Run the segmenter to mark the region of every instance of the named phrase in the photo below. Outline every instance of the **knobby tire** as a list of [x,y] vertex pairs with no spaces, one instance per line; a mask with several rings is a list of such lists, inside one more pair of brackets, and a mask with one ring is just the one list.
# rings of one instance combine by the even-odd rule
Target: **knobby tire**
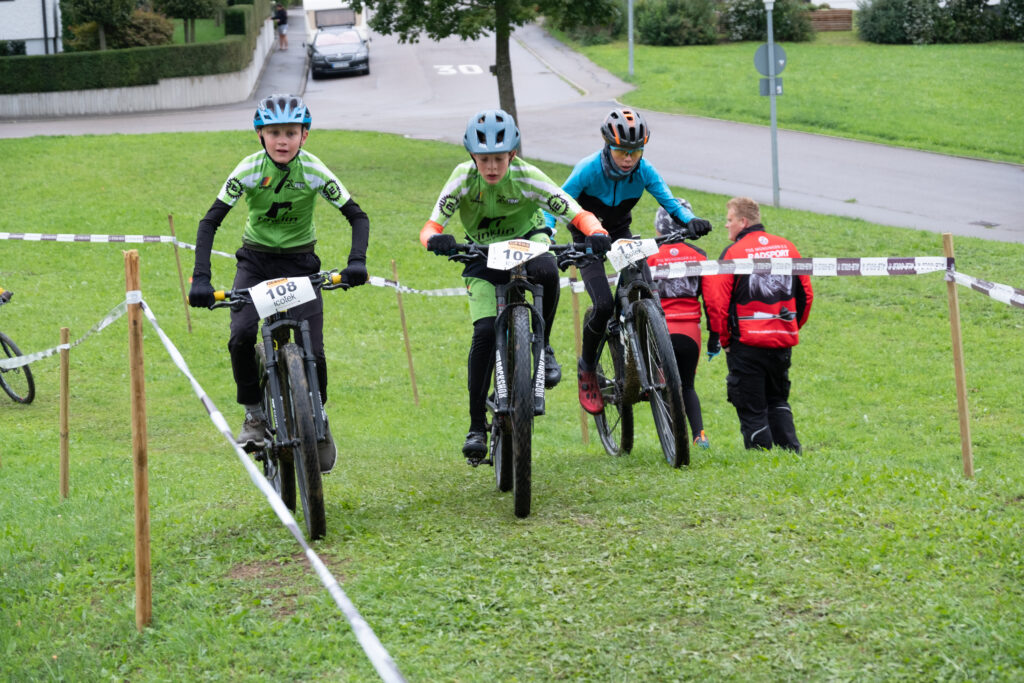
[[594,416],[595,424],[602,444],[609,455],[616,456],[627,454],[633,449],[633,405],[626,400],[623,390],[625,379],[624,352],[619,338],[606,335],[598,347],[597,381],[604,403],[603,412]]
[[495,472],[496,484],[497,489],[502,492],[507,492],[513,489],[513,437],[511,427],[511,421],[507,415],[498,416],[492,414],[492,423],[490,449],[491,457]]
[[515,306],[511,312],[509,330],[510,334],[509,345],[511,369],[509,373],[511,420],[513,439],[513,484],[514,512],[517,517],[524,518],[529,515],[531,506],[532,446],[532,427],[534,418],[532,344],[530,325],[530,312],[526,306]]
[[282,350],[286,374],[281,388],[290,398],[287,413],[289,434],[297,445],[292,450],[294,464],[307,534],[312,541],[321,538],[327,533],[321,476],[312,403],[305,372],[305,365],[300,348],[295,343],[287,343]]
[[653,386],[648,397],[663,453],[667,462],[674,467],[689,465],[689,442],[682,396],[682,386],[668,330],[659,304],[651,298],[638,301],[637,329],[642,357],[638,362],[643,362],[649,380]]
[[[18,403],[27,404],[33,401],[35,393],[35,388],[33,376],[28,365],[24,365],[17,368],[0,370],[0,385],[10,398]],[[5,333],[0,333],[0,346],[7,358],[11,358],[23,355],[15,343]]]
[[[293,460],[290,449],[279,449],[277,457],[274,457],[274,442],[272,437],[266,439],[262,454],[264,475],[290,511],[295,512],[296,506],[296,479]],[[266,364],[265,351],[262,342],[256,345],[257,358],[260,372],[261,405],[268,420],[274,415],[273,398],[266,377],[265,370]],[[290,402],[285,396],[285,405]]]

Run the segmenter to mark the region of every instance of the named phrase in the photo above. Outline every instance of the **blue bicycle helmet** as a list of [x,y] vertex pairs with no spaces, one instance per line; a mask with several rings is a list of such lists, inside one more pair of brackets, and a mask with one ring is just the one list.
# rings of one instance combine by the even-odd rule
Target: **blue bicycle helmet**
[[518,148],[520,141],[520,133],[512,116],[500,109],[481,110],[469,120],[464,137],[464,146],[472,154],[488,154],[514,151]]
[[274,94],[260,101],[255,112],[253,124],[257,132],[264,125],[298,123],[308,130],[311,126],[311,113],[300,97],[286,94]]

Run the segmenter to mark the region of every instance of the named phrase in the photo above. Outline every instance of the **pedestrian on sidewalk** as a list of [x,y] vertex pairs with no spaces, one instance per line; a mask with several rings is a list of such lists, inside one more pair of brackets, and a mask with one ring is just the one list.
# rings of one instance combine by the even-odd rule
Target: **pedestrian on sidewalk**
[[273,16],[279,40],[279,49],[284,50],[288,49],[288,40],[287,36],[288,30],[288,17],[286,9],[282,3],[277,3],[275,9]]
[[[769,449],[775,446],[801,453],[789,402],[791,351],[799,342],[799,331],[807,321],[813,300],[813,293],[809,275],[796,276],[772,273],[752,273],[748,275],[723,274],[706,277],[703,285],[710,329],[718,334],[727,359],[727,398],[736,408],[745,447],[749,449]],[[722,252],[720,259],[781,258],[799,258],[800,254],[792,243],[782,237],[768,233],[762,225],[759,206],[752,198],[739,197],[728,200],[726,227],[731,244]]]

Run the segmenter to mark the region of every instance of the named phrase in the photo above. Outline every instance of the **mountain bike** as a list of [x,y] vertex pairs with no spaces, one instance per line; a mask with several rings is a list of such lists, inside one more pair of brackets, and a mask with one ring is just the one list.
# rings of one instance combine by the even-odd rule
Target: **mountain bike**
[[[664,458],[674,468],[689,464],[689,443],[682,393],[682,385],[659,296],[652,284],[646,266],[647,257],[657,253],[659,244],[682,241],[687,234],[677,233],[649,239],[625,239],[616,241],[606,256],[619,274],[614,294],[615,306],[606,334],[598,349],[597,380],[604,402],[604,411],[595,416],[595,424],[604,449],[613,456],[629,453],[633,446],[634,432],[633,405],[643,401],[649,401]],[[587,311],[587,320],[592,313],[592,308]]]
[[493,465],[498,491],[513,491],[514,513],[519,518],[528,517],[531,508],[532,470],[532,433],[534,417],[545,413],[544,321],[542,287],[530,281],[525,266],[528,261],[549,251],[558,254],[572,249],[574,245],[549,245],[520,238],[484,245],[469,243],[457,244],[449,260],[463,263],[486,258],[488,268],[509,271],[509,283],[496,285],[497,313],[495,320],[496,342],[493,391],[487,401],[490,457],[475,463]]
[[290,510],[296,510],[296,480],[308,537],[314,540],[325,536],[326,521],[317,442],[326,438],[326,421],[310,338],[308,322],[287,316],[288,309],[316,299],[318,291],[344,288],[339,271],[330,270],[310,276],[286,277],[266,281],[247,289],[215,291],[213,308],[255,305],[261,320],[261,340],[254,347],[260,374],[261,401],[268,426],[263,448],[255,451],[255,459],[261,462],[265,476]]
[[[34,378],[28,364],[13,368],[0,368],[0,387],[16,402],[26,404],[33,402],[35,392]],[[18,347],[9,336],[0,331],[0,346],[6,359],[23,355]],[[13,292],[0,288],[0,305],[8,303],[13,296]]]

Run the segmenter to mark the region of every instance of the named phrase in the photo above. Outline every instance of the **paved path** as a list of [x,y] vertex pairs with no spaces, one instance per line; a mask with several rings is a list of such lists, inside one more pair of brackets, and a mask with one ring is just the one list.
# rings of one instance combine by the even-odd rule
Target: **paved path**
[[[307,81],[300,14],[290,24],[290,50],[272,53],[252,101],[191,111],[39,121],[0,122],[0,137],[247,129],[256,98],[276,92],[302,92],[313,111],[316,128],[374,130],[460,143],[465,120],[476,109],[497,105],[496,82],[487,74],[444,76],[440,64],[490,64],[493,60],[493,40],[427,42],[403,46],[389,36],[373,36],[371,76]],[[882,224],[1024,243],[1024,166],[966,159],[780,129],[778,141],[781,206],[857,218]],[[533,25],[516,30],[512,56],[525,157],[571,164],[600,146],[596,129],[607,112],[631,87],[564,46]],[[646,156],[672,185],[729,195],[747,194],[767,205],[772,201],[769,127],[645,111],[654,133]],[[722,221],[723,206],[701,211],[717,224]]]

